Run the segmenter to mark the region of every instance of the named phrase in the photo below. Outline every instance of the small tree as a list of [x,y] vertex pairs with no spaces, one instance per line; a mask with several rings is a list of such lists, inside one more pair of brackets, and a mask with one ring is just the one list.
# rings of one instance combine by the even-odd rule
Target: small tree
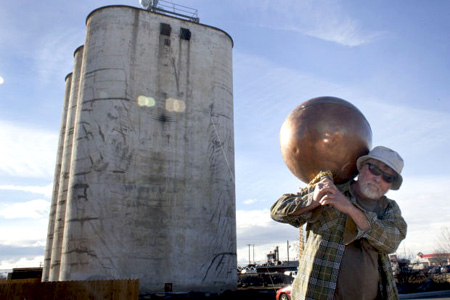
[[450,227],[442,227],[437,239],[436,244],[437,247],[436,251],[438,262],[441,266],[449,263],[450,255]]

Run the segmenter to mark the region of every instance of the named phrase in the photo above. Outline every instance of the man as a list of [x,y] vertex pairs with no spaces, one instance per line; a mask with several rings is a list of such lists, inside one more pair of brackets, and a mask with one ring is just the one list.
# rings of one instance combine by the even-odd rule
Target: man
[[388,254],[395,252],[400,243],[406,236],[407,225],[396,202],[384,196],[389,189],[398,190],[402,183],[401,172],[404,164],[402,158],[394,151],[385,147],[379,146],[357,160],[358,179],[337,186],[328,178],[323,178],[313,187],[304,192],[296,194],[285,194],[271,207],[271,216],[274,220],[300,227],[306,223],[306,243],[299,265],[298,274],[293,284],[292,299],[343,299],[347,300],[378,299],[398,299],[397,292],[389,260]]

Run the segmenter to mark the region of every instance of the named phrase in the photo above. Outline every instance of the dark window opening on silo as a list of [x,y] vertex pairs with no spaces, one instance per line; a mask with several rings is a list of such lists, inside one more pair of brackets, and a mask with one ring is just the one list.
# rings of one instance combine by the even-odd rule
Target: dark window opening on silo
[[189,29],[184,28],[180,28],[180,38],[186,40],[190,40],[191,36],[191,33]]
[[171,26],[168,24],[164,23],[160,23],[160,33],[161,35],[170,36],[171,32]]
[[166,46],[170,46],[170,39],[169,38],[165,38],[164,41],[164,45]]

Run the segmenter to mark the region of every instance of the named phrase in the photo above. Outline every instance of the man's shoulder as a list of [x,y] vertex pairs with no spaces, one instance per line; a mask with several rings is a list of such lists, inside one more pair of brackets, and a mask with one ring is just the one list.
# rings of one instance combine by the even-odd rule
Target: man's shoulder
[[382,201],[382,205],[384,212],[384,214],[389,213],[402,213],[399,211],[401,211],[399,206],[396,201],[392,199],[387,197],[388,196],[383,196]]
[[398,207],[398,205],[396,201],[386,196],[383,196],[384,200],[387,204],[388,205],[394,206]]

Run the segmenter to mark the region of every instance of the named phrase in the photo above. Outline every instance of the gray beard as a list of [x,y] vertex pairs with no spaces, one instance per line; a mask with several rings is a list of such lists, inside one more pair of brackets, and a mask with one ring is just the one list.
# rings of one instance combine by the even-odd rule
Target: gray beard
[[379,185],[373,182],[367,182],[363,184],[360,184],[360,190],[363,195],[368,198],[373,200],[377,200],[380,199],[383,195],[383,194],[380,189]]

